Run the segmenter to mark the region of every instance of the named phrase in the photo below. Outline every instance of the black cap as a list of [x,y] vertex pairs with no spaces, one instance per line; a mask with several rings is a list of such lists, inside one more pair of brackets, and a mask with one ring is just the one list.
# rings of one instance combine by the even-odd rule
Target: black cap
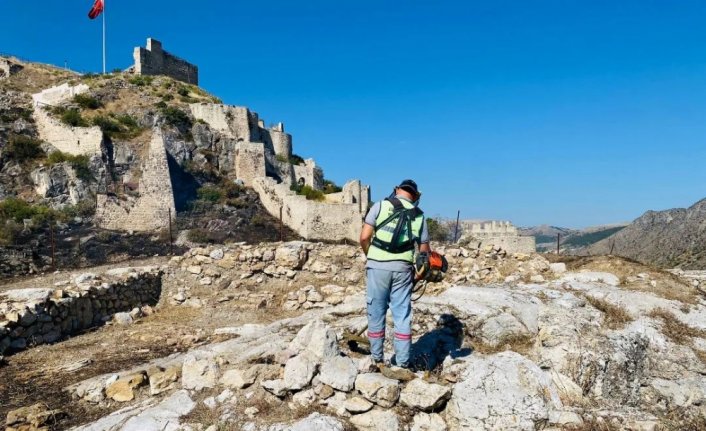
[[396,187],[402,189],[408,192],[414,196],[418,196],[420,194],[418,190],[418,188],[416,182],[410,179],[405,179]]

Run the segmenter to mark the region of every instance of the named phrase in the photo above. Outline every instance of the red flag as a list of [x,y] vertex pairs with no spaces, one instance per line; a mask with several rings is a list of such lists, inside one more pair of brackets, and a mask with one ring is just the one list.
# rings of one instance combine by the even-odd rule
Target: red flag
[[104,10],[104,0],[95,0],[95,1],[91,10],[89,11],[88,16],[90,19],[94,19],[100,15]]

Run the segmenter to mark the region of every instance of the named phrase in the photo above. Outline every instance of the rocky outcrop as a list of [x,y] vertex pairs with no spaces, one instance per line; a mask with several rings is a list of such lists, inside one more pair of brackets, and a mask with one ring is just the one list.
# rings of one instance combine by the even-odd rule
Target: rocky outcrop
[[684,269],[703,269],[706,265],[706,255],[703,251],[706,247],[706,198],[685,209],[673,209],[662,211],[648,211],[629,225],[615,234],[587,248],[579,250],[576,254],[613,254],[630,258],[645,263],[667,268],[680,267]]
[[38,195],[43,198],[51,198],[57,207],[66,204],[75,205],[84,200],[91,198],[92,193],[89,182],[77,176],[76,172],[68,162],[65,162],[46,167],[42,166],[31,172],[31,178],[35,185],[35,190]]

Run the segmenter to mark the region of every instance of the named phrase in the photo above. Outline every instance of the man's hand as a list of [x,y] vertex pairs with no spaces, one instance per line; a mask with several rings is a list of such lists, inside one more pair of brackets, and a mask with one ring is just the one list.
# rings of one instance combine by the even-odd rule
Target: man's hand
[[371,240],[374,234],[374,230],[372,226],[364,222],[361,232],[360,237],[360,244],[365,254],[367,255]]

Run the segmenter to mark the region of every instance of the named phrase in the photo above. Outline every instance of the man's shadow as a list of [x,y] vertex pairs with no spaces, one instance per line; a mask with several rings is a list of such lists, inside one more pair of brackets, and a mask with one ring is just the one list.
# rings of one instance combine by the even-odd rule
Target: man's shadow
[[436,328],[424,335],[412,344],[411,353],[411,361],[413,366],[418,370],[425,370],[430,371],[435,369],[441,365],[446,358],[450,356],[453,359],[470,355],[473,349],[467,348],[462,348],[464,336],[464,324],[452,314],[442,314],[438,320]]

